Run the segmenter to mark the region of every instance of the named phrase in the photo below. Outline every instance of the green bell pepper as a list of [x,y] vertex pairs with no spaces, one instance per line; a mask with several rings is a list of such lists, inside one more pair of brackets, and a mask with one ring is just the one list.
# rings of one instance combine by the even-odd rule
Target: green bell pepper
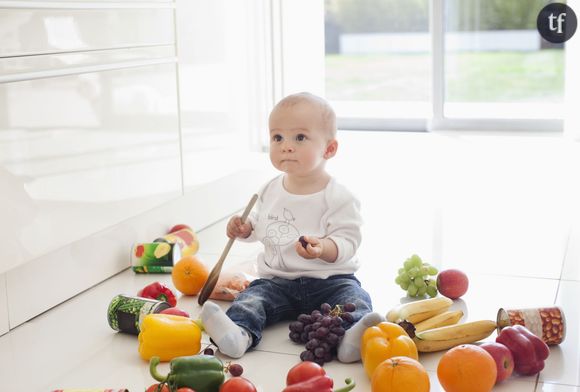
[[183,387],[188,387],[198,392],[218,392],[219,389],[225,378],[224,370],[222,361],[218,358],[212,355],[195,355],[189,356],[176,357],[170,361],[170,371],[165,377],[157,372],[157,366],[160,361],[159,357],[153,356],[150,361],[150,372],[153,378],[162,383],[167,383],[172,390]]

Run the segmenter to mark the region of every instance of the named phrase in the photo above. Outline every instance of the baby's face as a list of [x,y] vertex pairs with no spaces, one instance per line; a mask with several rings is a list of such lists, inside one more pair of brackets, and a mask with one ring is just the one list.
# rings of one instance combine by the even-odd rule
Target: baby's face
[[329,132],[326,128],[320,107],[306,101],[289,106],[276,108],[271,114],[269,123],[270,133],[270,159],[275,168],[290,175],[297,175],[302,176],[312,174],[324,167],[326,147],[330,141]]

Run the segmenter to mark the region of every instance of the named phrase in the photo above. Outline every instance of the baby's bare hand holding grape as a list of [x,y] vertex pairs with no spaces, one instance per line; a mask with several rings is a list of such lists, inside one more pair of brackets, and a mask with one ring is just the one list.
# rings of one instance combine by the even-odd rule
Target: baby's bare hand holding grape
[[321,257],[323,252],[324,248],[323,244],[321,240],[315,237],[309,236],[301,236],[294,246],[298,255],[306,259],[315,259]]
[[328,238],[320,238],[312,236],[301,236],[295,244],[296,253],[300,256],[306,259],[314,259],[318,258],[329,263],[333,263],[336,261],[338,254],[338,249],[334,241]]
[[227,225],[226,232],[228,238],[247,238],[251,233],[253,229],[251,224],[247,222],[243,224],[240,216],[233,216],[229,221]]

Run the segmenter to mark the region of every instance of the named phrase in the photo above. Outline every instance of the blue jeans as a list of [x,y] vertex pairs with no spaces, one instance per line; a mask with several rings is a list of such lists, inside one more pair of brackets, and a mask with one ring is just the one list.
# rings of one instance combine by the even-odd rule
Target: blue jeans
[[290,280],[277,277],[270,279],[256,279],[235,300],[226,313],[236,324],[248,330],[252,336],[253,340],[252,347],[256,346],[261,340],[263,329],[268,325],[284,320],[295,320],[300,313],[310,314],[315,309],[319,310],[322,303],[328,303],[332,306],[351,302],[356,305],[356,311],[352,313],[354,320],[352,324],[344,326],[346,330],[359,320],[363,315],[372,311],[372,303],[369,294],[364,290],[356,277],[352,274],[330,276],[326,279],[308,278],[301,278]]

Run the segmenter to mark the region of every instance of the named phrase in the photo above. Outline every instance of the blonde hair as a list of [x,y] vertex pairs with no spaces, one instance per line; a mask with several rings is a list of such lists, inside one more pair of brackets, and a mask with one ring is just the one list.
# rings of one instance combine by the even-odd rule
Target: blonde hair
[[280,108],[287,108],[303,102],[313,104],[319,108],[322,119],[325,129],[329,134],[332,139],[336,138],[337,129],[336,122],[336,116],[334,111],[330,104],[323,98],[308,92],[302,92],[293,94],[287,96],[278,102],[273,109],[272,112]]

